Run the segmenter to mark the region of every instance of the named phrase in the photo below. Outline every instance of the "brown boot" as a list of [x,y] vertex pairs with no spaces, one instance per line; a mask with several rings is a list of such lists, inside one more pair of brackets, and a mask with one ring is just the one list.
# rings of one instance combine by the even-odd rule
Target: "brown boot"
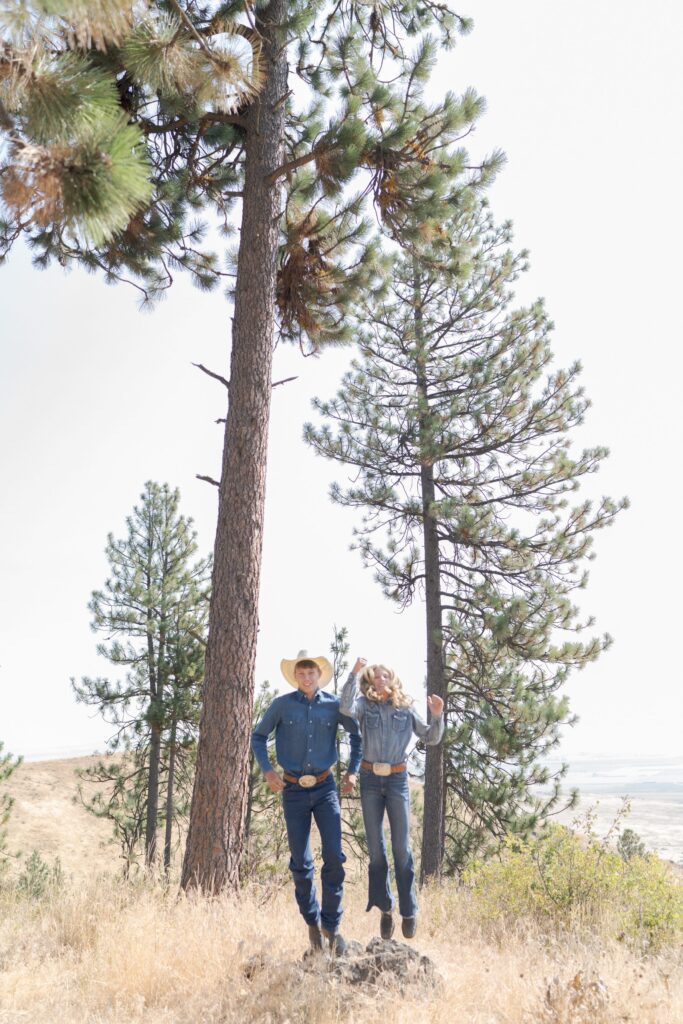
[[316,950],[323,950],[323,938],[319,922],[316,923],[308,925],[309,941],[311,949]]
[[330,950],[336,957],[342,955],[346,952],[347,946],[346,942],[340,933],[332,933],[324,928],[321,928],[321,932],[324,939],[328,942]]

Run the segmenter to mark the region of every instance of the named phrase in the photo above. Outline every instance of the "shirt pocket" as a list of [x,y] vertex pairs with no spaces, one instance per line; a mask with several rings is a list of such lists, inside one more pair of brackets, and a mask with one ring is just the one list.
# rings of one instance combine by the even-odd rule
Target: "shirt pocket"
[[299,714],[295,712],[288,712],[283,719],[283,724],[290,730],[295,730],[305,731],[307,723],[307,719],[305,715]]
[[379,710],[367,709],[364,718],[365,727],[371,730],[375,730],[380,728],[380,714]]
[[283,717],[284,733],[283,738],[287,744],[298,744],[305,742],[305,738],[307,733],[307,716],[295,710],[289,712]]
[[397,733],[403,733],[411,727],[411,715],[406,711],[397,711],[399,710],[393,712],[391,718],[393,731]]
[[315,721],[315,732],[318,739],[324,743],[328,741],[335,736],[337,724],[337,716],[334,711],[333,713],[323,714],[316,716]]

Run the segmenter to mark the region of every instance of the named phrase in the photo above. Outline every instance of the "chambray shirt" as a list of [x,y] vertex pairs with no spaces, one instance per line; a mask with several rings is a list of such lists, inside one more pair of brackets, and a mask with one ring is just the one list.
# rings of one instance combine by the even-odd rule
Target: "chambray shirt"
[[349,773],[357,774],[361,758],[361,743],[358,725],[340,712],[339,698],[322,690],[317,691],[311,701],[298,689],[274,699],[253,732],[252,748],[259,765],[264,773],[272,769],[267,750],[268,737],[275,729],[276,754],[279,765],[290,774],[320,774],[337,761],[336,740],[338,726],[342,725],[350,735]]
[[443,715],[434,718],[428,726],[413,707],[396,707],[390,702],[373,701],[361,695],[356,676],[352,672],[343,688],[341,696],[341,712],[358,721],[361,731],[364,757],[367,761],[394,764],[402,763],[405,759],[407,749],[414,733],[428,745],[438,744],[444,733]]

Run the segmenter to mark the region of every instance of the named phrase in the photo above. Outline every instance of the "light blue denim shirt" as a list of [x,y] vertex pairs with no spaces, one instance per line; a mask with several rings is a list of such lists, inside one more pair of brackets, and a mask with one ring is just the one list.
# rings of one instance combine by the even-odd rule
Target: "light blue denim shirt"
[[428,745],[438,744],[443,736],[444,728],[443,715],[433,719],[428,726],[413,707],[395,708],[392,703],[369,700],[361,694],[356,677],[352,672],[342,690],[340,706],[341,713],[355,719],[361,728],[363,756],[367,761],[400,764],[405,760],[406,752],[414,733]]

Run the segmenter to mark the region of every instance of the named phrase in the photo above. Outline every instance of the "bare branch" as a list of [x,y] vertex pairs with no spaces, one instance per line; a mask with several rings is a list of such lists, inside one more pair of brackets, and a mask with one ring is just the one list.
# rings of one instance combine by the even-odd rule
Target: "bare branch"
[[228,380],[222,376],[210,370],[201,364],[193,363],[193,365],[212,378],[217,380],[223,384],[228,390],[230,385]]

